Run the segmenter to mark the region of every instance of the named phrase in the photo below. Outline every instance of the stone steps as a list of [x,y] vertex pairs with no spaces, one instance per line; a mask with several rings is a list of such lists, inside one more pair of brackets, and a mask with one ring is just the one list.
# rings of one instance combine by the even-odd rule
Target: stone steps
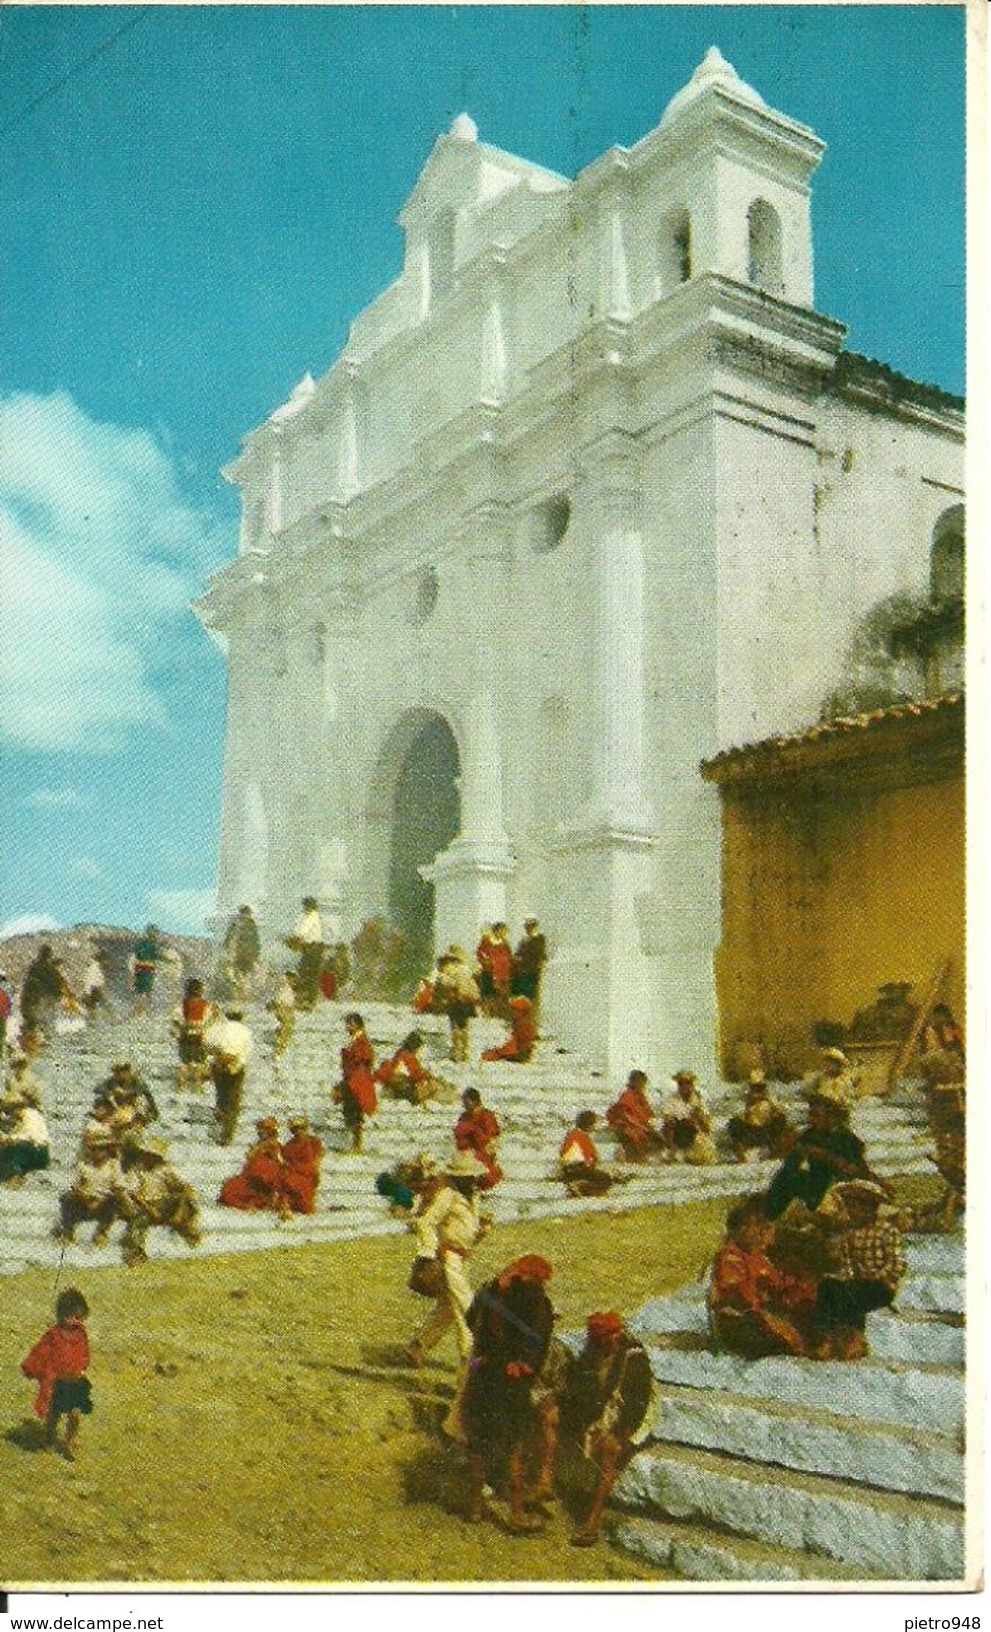
[[[846,1364],[778,1358],[749,1362],[710,1349],[703,1279],[649,1302],[629,1317],[629,1327],[646,1342],[658,1388],[654,1436],[627,1467],[615,1492],[617,1542],[635,1555],[694,1580],[756,1581],[959,1580],[963,1573],[964,1289],[962,1243],[942,1236],[908,1241],[909,1271],[895,1309],[869,1317],[870,1359]],[[175,1165],[202,1197],[203,1244],[193,1251],[166,1230],[148,1233],[150,1255],[179,1261],[193,1255],[291,1251],[302,1244],[406,1233],[373,1188],[377,1172],[423,1149],[439,1158],[450,1151],[457,1103],[421,1107],[384,1099],[360,1156],[345,1155],[340,1117],[328,1100],[343,1034],[341,1005],[300,1019],[296,1040],[285,1060],[273,1064],[255,1015],[257,1053],[250,1070],[237,1142],[226,1149],[212,1144],[211,1096],[176,1092],[174,1051],[163,1022],[64,1039],[40,1064],[53,1138],[53,1167],[15,1191],[0,1188],[0,1271],[11,1273],[34,1263],[90,1268],[119,1262],[119,1225],[107,1247],[81,1240],[66,1248],[50,1237],[59,1191],[68,1183],[85,1107],[112,1059],[130,1054],[153,1088]],[[764,1189],[776,1163],[622,1167],[608,1132],[599,1133],[603,1158],[631,1179],[602,1198],[570,1199],[552,1176],[562,1136],[579,1107],[605,1110],[618,1088],[546,1042],[531,1066],[450,1065],[443,1022],[424,1019],[433,1068],[459,1088],[476,1083],[504,1126],[498,1154],[506,1179],[482,1204],[493,1220],[610,1214]],[[328,1146],[315,1215],[279,1222],[272,1213],[246,1214],[215,1205],[221,1181],[238,1169],[259,1114],[308,1113]],[[922,1097],[903,1089],[896,1098],[858,1103],[852,1119],[875,1169],[886,1174],[932,1172]],[[362,1004],[380,1055],[413,1026],[407,1010]],[[742,1098],[738,1087],[703,1085],[718,1131]],[[500,1025],[479,1022],[472,1031],[476,1049],[503,1035]],[[802,1110],[799,1090],[779,1091],[794,1116]]]
[[613,1539],[626,1550],[645,1561],[690,1581],[749,1581],[765,1583],[800,1581],[827,1582],[860,1581],[864,1573],[856,1566],[848,1566],[825,1556],[783,1546],[770,1546],[740,1534],[722,1533],[710,1524],[623,1515],[613,1528]]
[[693,1580],[772,1580],[865,1579],[958,1582],[964,1577],[965,1399],[962,1330],[956,1306],[962,1284],[963,1242],[958,1237],[908,1238],[906,1252],[909,1269],[894,1309],[868,1317],[869,1360],[816,1363],[784,1356],[750,1361],[709,1348],[704,1288],[699,1282],[647,1303],[627,1321],[648,1348],[659,1394],[653,1441],[635,1456],[615,1489],[614,1502],[628,1511],[616,1524],[615,1540],[642,1559],[672,1567]]
[[914,1373],[880,1363],[876,1356],[869,1362],[817,1362],[778,1357],[746,1362],[740,1356],[650,1345],[652,1371],[660,1384],[695,1389],[700,1405],[708,1393],[719,1398],[727,1396],[773,1408],[797,1408],[809,1414],[825,1410],[866,1423],[908,1427],[913,1431],[957,1436],[962,1432],[965,1414],[965,1393],[962,1378],[952,1372],[922,1379]]
[[962,1368],[965,1362],[966,1332],[964,1325],[902,1308],[898,1314],[885,1310],[876,1311],[867,1318],[867,1334],[871,1352],[875,1359],[900,1363],[905,1365]]
[[[48,1244],[59,1192],[69,1183],[83,1117],[94,1087],[117,1057],[132,1057],[153,1090],[162,1116],[154,1131],[170,1142],[173,1162],[202,1198],[205,1252],[231,1250],[231,1242],[259,1229],[254,1223],[235,1232],[214,1203],[223,1179],[237,1171],[259,1115],[304,1111],[328,1146],[314,1218],[293,1221],[291,1240],[321,1239],[327,1218],[335,1236],[368,1232],[390,1216],[374,1189],[375,1174],[421,1150],[440,1158],[451,1151],[458,1103],[415,1107],[385,1098],[366,1130],[366,1151],[360,1158],[344,1154],[346,1135],[328,1094],[336,1076],[346,1005],[327,1005],[299,1019],[294,1043],[280,1062],[272,1061],[268,1041],[272,1030],[265,1010],[248,1015],[256,1040],[237,1141],[225,1149],[212,1144],[212,1095],[177,1092],[175,1049],[164,1015],[61,1037],[38,1064],[52,1136],[53,1167],[14,1192],[0,1190],[0,1272],[22,1263]],[[381,1003],[361,1005],[379,1056],[394,1047],[415,1022],[427,1038],[426,1057],[458,1089],[476,1082],[504,1126],[498,1154],[506,1177],[484,1204],[495,1221],[615,1212],[709,1197],[731,1197],[766,1185],[776,1164],[725,1161],[704,1170],[676,1164],[631,1168],[623,1163],[607,1129],[599,1133],[603,1159],[632,1177],[605,1197],[573,1199],[553,1175],[561,1140],[577,1109],[586,1106],[604,1112],[618,1088],[549,1038],[525,1068],[488,1061],[460,1067],[447,1060],[447,1024],[436,1016],[414,1022],[409,1011]],[[924,1133],[919,1132],[920,1101],[861,1103],[854,1115],[871,1126],[871,1158],[882,1172],[929,1172]],[[740,1104],[740,1088],[717,1083],[706,1090],[717,1124]],[[479,1020],[472,1028],[477,1051],[505,1035],[501,1023]],[[151,1255],[168,1255],[167,1232],[153,1230],[147,1239]],[[797,1112],[802,1102],[793,1085],[780,1094]],[[666,1089],[656,1084],[655,1099]]]
[[929,1434],[888,1424],[871,1424],[868,1432],[862,1419],[730,1394],[700,1398],[696,1389],[660,1389],[657,1435],[666,1441],[721,1452],[753,1462],[814,1473],[914,1495],[932,1495],[962,1504],[964,1493],[964,1468],[958,1445],[944,1434]]
[[872,1579],[951,1582],[963,1578],[964,1538],[962,1510],[948,1503],[854,1485],[845,1480],[780,1469],[767,1464],[754,1465],[728,1454],[672,1445],[655,1445],[637,1455],[616,1486],[613,1498],[619,1505],[643,1512],[706,1522],[773,1547],[792,1551],[798,1541],[805,1552],[830,1558]]
[[966,1288],[965,1279],[962,1273],[955,1275],[925,1274],[909,1278],[899,1293],[898,1303],[902,1309],[926,1312],[936,1312],[963,1315],[966,1309]]

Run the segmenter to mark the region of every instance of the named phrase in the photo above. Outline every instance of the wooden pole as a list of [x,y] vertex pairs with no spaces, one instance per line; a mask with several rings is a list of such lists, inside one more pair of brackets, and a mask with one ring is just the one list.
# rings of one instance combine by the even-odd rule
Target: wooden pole
[[924,1027],[928,1021],[948,977],[953,960],[947,958],[937,969],[930,984],[924,1003],[920,1006],[911,1030],[895,1057],[888,1071],[886,1092],[892,1091],[914,1050]]

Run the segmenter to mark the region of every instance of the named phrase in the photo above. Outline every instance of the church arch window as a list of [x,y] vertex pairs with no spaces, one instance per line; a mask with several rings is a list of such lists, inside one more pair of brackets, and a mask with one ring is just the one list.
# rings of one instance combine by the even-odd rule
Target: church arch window
[[685,208],[671,213],[663,222],[658,235],[657,246],[657,295],[663,297],[671,293],[682,284],[689,281],[693,275],[693,255],[691,217]]
[[530,514],[530,539],[534,551],[539,554],[550,553],[562,543],[567,534],[571,519],[571,503],[567,495],[556,495],[535,507]]
[[930,556],[930,589],[933,601],[963,598],[965,591],[965,509],[963,504],[956,504],[946,511],[938,518],[933,532]]
[[414,579],[410,612],[410,619],[416,626],[425,623],[435,610],[439,596],[439,577],[436,567],[430,565],[422,568]]
[[751,203],[748,213],[748,252],[747,269],[749,283],[771,295],[781,295],[783,290],[782,232],[780,218],[773,206],[764,199],[758,198]]

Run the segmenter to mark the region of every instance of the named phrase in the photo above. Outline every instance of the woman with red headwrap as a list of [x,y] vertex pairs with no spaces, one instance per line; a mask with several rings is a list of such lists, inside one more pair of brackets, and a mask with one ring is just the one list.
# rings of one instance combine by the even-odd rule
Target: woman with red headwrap
[[[550,1350],[555,1314],[545,1288],[553,1272],[549,1262],[535,1254],[516,1259],[477,1292],[467,1316],[474,1343],[461,1404],[461,1415],[470,1454],[469,1518],[475,1522],[482,1517],[483,1485],[505,1482],[508,1487],[510,1530],[524,1534],[540,1524],[527,1514],[527,1503],[549,1493],[556,1438],[556,1415],[547,1409],[539,1380]],[[528,1476],[537,1466],[528,1491]]]
[[511,1029],[509,1037],[501,1046],[494,1046],[483,1051],[482,1058],[487,1061],[506,1061],[525,1064],[531,1058],[539,1033],[535,1020],[532,1001],[524,996],[515,996],[508,999],[508,1018]]

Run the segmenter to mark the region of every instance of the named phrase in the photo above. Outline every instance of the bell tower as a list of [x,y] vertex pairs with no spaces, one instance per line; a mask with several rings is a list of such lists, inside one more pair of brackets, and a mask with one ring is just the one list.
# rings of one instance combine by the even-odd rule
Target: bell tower
[[646,141],[655,147],[657,183],[668,200],[660,232],[671,240],[658,246],[658,261],[670,284],[714,272],[797,306],[812,307],[814,298],[809,182],[826,148],[810,129],[769,108],[713,45],[686,85],[671,100],[656,131]]

